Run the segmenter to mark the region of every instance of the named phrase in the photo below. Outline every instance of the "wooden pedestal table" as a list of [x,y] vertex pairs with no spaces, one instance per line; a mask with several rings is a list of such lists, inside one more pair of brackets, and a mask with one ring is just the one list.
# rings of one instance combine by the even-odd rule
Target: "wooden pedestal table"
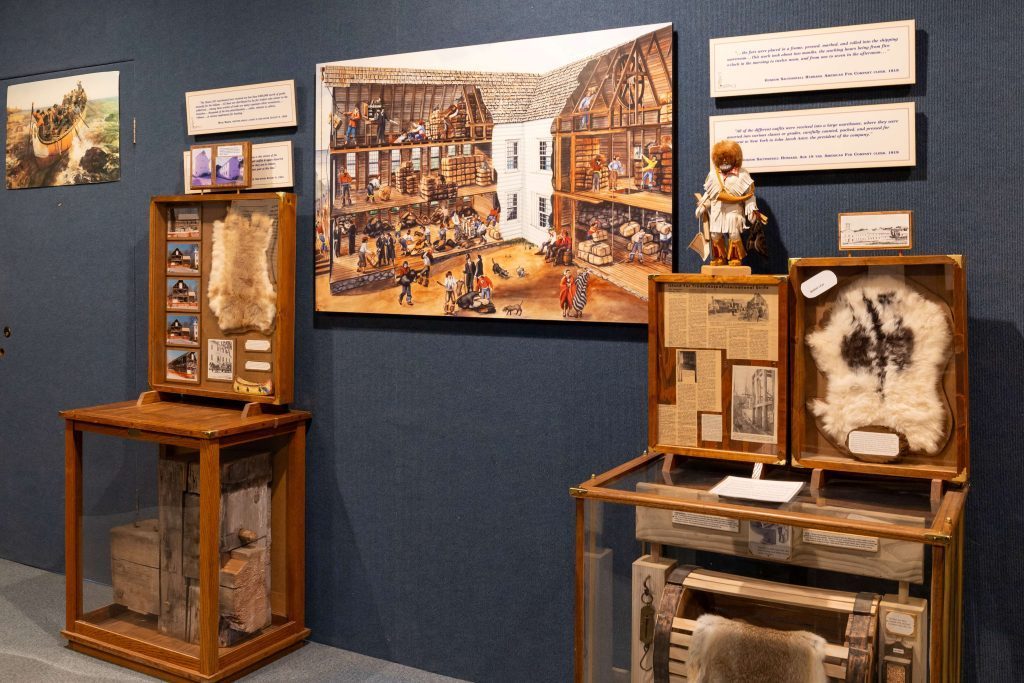
[[[310,413],[295,410],[243,411],[240,406],[165,400],[166,396],[151,392],[139,400],[61,412],[66,422],[65,480],[66,626],[62,633],[72,649],[168,680],[214,681],[237,677],[301,645],[311,632],[304,624],[304,557],[305,435]],[[158,616],[129,610],[124,604],[113,604],[85,613],[83,609],[82,513],[83,509],[83,431],[159,444],[161,461],[172,457],[191,464],[198,473],[198,622],[193,639],[174,637],[158,625]],[[237,451],[269,451],[272,467],[270,512],[273,537],[270,554],[270,624],[237,643],[219,645],[225,560],[230,564],[231,553],[222,558],[222,467]],[[178,596],[161,584],[160,614],[187,596]]]

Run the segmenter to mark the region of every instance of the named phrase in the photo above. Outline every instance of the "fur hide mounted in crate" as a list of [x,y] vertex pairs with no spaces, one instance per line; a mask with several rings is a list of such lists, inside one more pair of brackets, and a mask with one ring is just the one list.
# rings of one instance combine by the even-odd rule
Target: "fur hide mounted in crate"
[[851,431],[866,428],[881,428],[898,434],[911,452],[932,455],[938,453],[948,440],[952,430],[952,416],[942,387],[943,375],[951,356],[952,318],[947,307],[925,296],[906,280],[887,275],[868,275],[857,278],[838,292],[820,326],[806,335],[806,343],[818,368],[828,381],[825,397],[810,400],[807,406],[816,417],[819,429],[844,452],[849,452],[845,445]]
[[230,210],[224,221],[215,221],[213,229],[212,256],[208,295],[210,307],[222,332],[233,334],[255,330],[267,335],[273,332],[277,311],[277,293],[271,280],[268,253],[274,238],[274,222],[266,214],[254,213],[250,219]]
[[735,683],[739,681],[751,681],[789,683],[828,683],[824,665],[826,650],[826,641],[818,635],[805,631],[785,631],[759,627],[711,614],[704,614],[697,619],[691,642],[687,664],[687,680],[693,683]]

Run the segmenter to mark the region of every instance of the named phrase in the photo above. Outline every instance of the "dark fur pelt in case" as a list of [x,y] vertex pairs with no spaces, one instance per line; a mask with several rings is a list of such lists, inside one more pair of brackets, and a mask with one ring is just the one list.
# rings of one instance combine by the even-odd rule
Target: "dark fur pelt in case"
[[746,682],[769,683],[827,683],[824,665],[827,643],[821,636],[805,631],[785,631],[759,627],[711,614],[705,614],[697,619],[689,650],[687,680],[691,683],[733,683]]
[[850,431],[870,426],[884,427],[904,436],[911,451],[934,455],[942,448],[950,434],[950,412],[940,383],[951,353],[952,323],[949,308],[924,296],[905,280],[888,275],[868,275],[856,279],[838,292],[822,326],[806,335],[806,342],[818,367],[828,382],[825,399],[809,400],[808,407],[818,419],[819,428],[838,444],[845,445]]

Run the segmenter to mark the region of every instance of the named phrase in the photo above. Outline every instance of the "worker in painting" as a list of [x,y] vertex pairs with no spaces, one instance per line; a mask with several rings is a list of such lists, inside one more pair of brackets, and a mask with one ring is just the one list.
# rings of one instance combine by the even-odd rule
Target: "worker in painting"
[[348,170],[343,168],[338,177],[338,180],[340,187],[342,203],[343,207],[347,205],[352,205],[351,186],[353,179]]
[[617,184],[619,176],[625,171],[619,155],[615,155],[612,161],[608,164],[609,178],[609,189],[613,192],[617,191]]
[[479,274],[476,279],[476,289],[487,303],[491,303],[493,283],[486,274]]
[[345,140],[344,144],[348,145],[350,140],[353,144],[357,142],[356,138],[359,122],[361,120],[362,116],[357,105],[352,111],[346,113],[347,121],[347,125],[345,135]]
[[386,142],[386,133],[387,123],[390,122],[398,126],[398,122],[390,120],[382,103],[380,107],[377,111],[374,117],[374,123],[376,123],[377,128],[376,137],[378,145],[384,145]]
[[467,293],[473,291],[476,272],[476,267],[472,259],[471,253],[467,253],[466,256],[463,270],[466,289]]
[[559,301],[562,313],[562,317],[567,317],[572,301],[572,293],[573,279],[570,271],[567,267],[564,271],[559,283]]
[[403,300],[407,300],[409,306],[413,305],[411,290],[411,285],[416,279],[418,272],[409,267],[408,261],[403,261],[402,265],[395,272],[396,279],[401,288],[398,300],[399,304],[403,306]]
[[591,161],[592,183],[592,190],[596,192],[600,190],[601,184],[601,172],[604,167],[604,157],[600,154],[596,154]]
[[455,315],[456,311],[456,291],[458,282],[451,271],[447,271],[443,282],[439,281],[437,282],[445,291],[444,315]]
[[585,94],[578,104],[578,110],[583,114],[580,120],[580,129],[585,130],[589,128],[590,122],[590,111],[593,104],[595,92],[595,88],[592,87],[587,90]]
[[642,171],[642,179],[641,184],[644,189],[654,189],[654,172],[659,163],[658,157],[652,154],[649,157],[650,149],[654,143],[647,143],[645,151],[642,155],[643,162]]
[[[485,275],[485,269],[483,260],[481,254],[477,254],[477,260],[475,266],[475,276],[478,286],[479,284],[479,279]],[[476,288],[479,289],[479,286]]]

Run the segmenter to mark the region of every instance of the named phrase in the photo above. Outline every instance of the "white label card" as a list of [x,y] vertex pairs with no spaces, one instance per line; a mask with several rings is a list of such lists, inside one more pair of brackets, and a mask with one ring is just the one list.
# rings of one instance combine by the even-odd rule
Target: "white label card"
[[777,503],[787,503],[801,490],[805,483],[801,481],[780,481],[757,479],[758,480],[741,477],[727,476],[709,492],[724,497],[739,498],[764,502]]
[[245,370],[268,372],[271,368],[271,363],[263,361],[246,361],[245,366]]
[[288,80],[190,92],[186,92],[186,103],[188,135],[199,135],[211,133],[262,129],[297,125],[295,90],[295,80]]
[[777,111],[709,117],[709,150],[716,140],[731,139],[740,144],[743,150],[744,168],[752,172],[769,172],[910,166],[916,165],[915,102],[891,103],[893,104],[847,106],[830,108]]
[[271,342],[268,340],[256,340],[253,339],[245,341],[245,350],[255,352],[269,352],[271,348]]
[[910,84],[915,83],[915,20],[899,21],[710,39],[710,95],[714,97]]
[[724,517],[680,511],[672,511],[672,523],[677,524],[735,533],[739,531],[739,520]]
[[804,529],[802,533],[802,540],[806,543],[869,552],[877,552],[879,548],[879,538],[811,529]]
[[852,453],[884,457],[897,457],[900,453],[900,446],[899,435],[892,433],[855,430],[848,434],[848,448]]
[[805,298],[811,299],[815,298],[835,286],[838,282],[836,274],[830,270],[825,270],[813,276],[801,284],[801,292]]
[[902,612],[891,611],[885,614],[885,629],[890,633],[903,636],[912,636],[916,629],[916,619],[913,615]]

